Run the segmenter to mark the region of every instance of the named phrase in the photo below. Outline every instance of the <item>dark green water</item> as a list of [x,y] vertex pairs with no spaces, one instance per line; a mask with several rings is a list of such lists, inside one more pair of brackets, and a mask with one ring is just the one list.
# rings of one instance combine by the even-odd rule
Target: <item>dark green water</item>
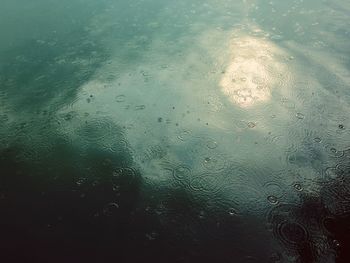
[[163,1],[151,0],[136,1],[116,0],[0,0],[0,262],[208,262],[309,263],[350,262],[350,2],[343,0],[272,0]]

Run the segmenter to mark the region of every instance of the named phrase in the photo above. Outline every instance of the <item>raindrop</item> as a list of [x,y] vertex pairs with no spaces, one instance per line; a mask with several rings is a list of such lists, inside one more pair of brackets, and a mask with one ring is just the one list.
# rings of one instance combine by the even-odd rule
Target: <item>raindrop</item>
[[319,143],[323,140],[321,138],[317,137],[315,139],[314,137],[314,141],[317,143]]
[[251,129],[256,127],[256,123],[252,122],[248,122],[247,125],[250,129],[251,127]]
[[297,191],[302,191],[303,189],[301,185],[302,184],[297,183],[295,184],[294,185],[294,189]]
[[212,140],[208,140],[210,141],[207,141],[206,146],[210,149],[214,149],[218,147],[216,146],[218,146],[216,141]]
[[326,147],[326,151],[331,155],[335,157],[341,157],[345,154],[344,153],[343,151],[339,151],[332,145],[327,145]]
[[339,241],[337,240],[333,240],[333,242],[332,242],[334,247],[337,248],[339,248],[341,245]]
[[125,95],[119,95],[115,97],[115,101],[119,103],[120,102],[124,102],[125,100]]
[[76,182],[77,185],[80,186],[86,181],[86,178],[79,178]]
[[236,216],[237,214],[236,210],[233,208],[229,208],[228,212],[230,216]]
[[278,202],[278,201],[277,197],[276,197],[272,195],[271,195],[267,197],[267,200],[272,204],[277,204]]
[[191,173],[191,169],[185,166],[177,166],[173,171],[173,175],[174,179],[178,181],[182,181],[188,179],[190,177]]
[[304,114],[300,113],[297,113],[296,116],[298,119],[304,119],[305,118]]

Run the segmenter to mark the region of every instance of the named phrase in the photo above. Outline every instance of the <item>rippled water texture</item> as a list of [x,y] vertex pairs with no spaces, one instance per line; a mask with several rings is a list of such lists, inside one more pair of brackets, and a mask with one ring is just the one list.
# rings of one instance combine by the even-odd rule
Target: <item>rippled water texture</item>
[[128,1],[124,0],[0,0],[0,251],[3,262],[206,262],[309,263],[350,262],[350,2],[346,0],[200,0],[177,1],[163,0]]

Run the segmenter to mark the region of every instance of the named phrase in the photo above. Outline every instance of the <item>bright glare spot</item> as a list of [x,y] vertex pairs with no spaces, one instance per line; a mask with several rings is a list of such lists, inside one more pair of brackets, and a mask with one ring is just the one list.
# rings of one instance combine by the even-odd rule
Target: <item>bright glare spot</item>
[[228,97],[230,101],[244,108],[250,107],[260,102],[266,102],[270,100],[271,96],[271,88],[273,87],[277,80],[275,76],[283,72],[283,67],[274,57],[282,52],[272,43],[265,39],[248,36],[244,37],[234,38],[232,42],[230,63],[226,69],[224,74],[220,82],[220,85],[223,93]]

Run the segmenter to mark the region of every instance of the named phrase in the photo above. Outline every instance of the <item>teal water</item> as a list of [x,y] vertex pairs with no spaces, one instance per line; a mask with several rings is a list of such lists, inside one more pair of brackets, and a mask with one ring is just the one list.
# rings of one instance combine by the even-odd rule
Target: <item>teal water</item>
[[0,247],[5,262],[307,262],[350,262],[350,229],[350,2],[343,0],[284,0],[202,1],[46,0],[0,0]]

